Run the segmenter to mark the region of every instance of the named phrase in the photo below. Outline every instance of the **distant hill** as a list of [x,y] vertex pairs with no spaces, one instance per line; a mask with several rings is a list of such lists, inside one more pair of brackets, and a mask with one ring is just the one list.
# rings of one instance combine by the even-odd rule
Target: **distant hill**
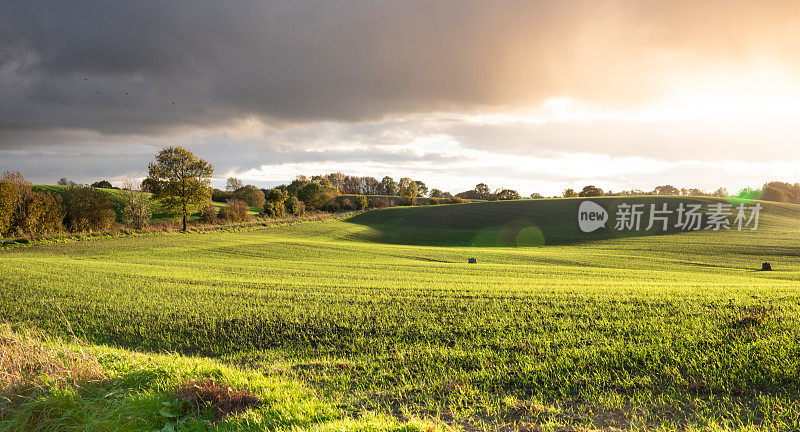
[[[676,228],[677,214],[669,216],[668,231],[659,231],[660,224],[648,231],[650,204],[656,204],[657,208],[666,203],[669,209],[675,210],[680,203],[702,205],[705,212],[708,204],[728,202],[718,198],[648,196],[644,197],[615,197],[502,201],[451,205],[392,208],[364,213],[351,218],[347,222],[371,228],[358,231],[350,235],[353,240],[398,244],[444,246],[537,246],[549,244],[568,244],[603,239],[638,236],[673,234],[683,232],[681,228]],[[800,207],[796,205],[759,202],[764,208],[760,219],[762,228],[778,223],[789,224],[799,229]],[[605,208],[611,220],[606,227],[590,233],[581,232],[578,225],[578,206],[586,200],[591,200]],[[639,231],[614,229],[615,217],[618,207],[621,203],[634,204],[644,204],[645,211]]]

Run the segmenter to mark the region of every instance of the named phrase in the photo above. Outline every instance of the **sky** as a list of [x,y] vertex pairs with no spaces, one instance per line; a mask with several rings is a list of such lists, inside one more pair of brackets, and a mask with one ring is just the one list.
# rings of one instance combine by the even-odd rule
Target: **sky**
[[479,183],[548,195],[593,184],[607,190],[650,189],[658,185],[736,190],[774,180],[797,182],[800,156],[800,2],[772,0],[610,0],[604,1],[546,0],[365,0],[221,1],[211,0],[68,1],[4,0],[0,17],[0,170],[17,170],[34,183],[53,184],[60,176],[83,182],[142,178],[158,150],[167,145],[183,145],[215,166],[214,184],[220,187],[229,175],[260,187],[284,183],[297,176],[339,171],[353,175],[410,177],[455,194]]

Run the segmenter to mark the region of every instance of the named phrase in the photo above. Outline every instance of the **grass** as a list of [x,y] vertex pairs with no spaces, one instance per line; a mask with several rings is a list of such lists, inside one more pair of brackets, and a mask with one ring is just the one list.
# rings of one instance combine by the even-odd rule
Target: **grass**
[[[765,203],[759,231],[710,231],[633,236],[609,232],[580,237],[574,224],[578,200],[530,200],[380,210],[345,219],[242,232],[113,238],[63,244],[44,244],[0,251],[0,319],[31,324],[55,334],[66,334],[58,319],[59,308],[78,334],[94,344],[148,352],[167,350],[212,358],[215,362],[294,380],[311,389],[345,419],[375,411],[398,419],[427,418],[470,430],[527,430],[563,428],[698,430],[790,430],[800,428],[800,266],[797,262],[800,206]],[[622,201],[663,202],[676,198],[633,198]],[[756,271],[766,259],[776,271]],[[600,201],[612,209],[620,200]],[[477,257],[478,264],[466,264],[467,257]]]
[[[11,393],[11,397],[0,398],[0,430],[17,431],[179,431],[259,431],[268,430],[323,431],[362,430],[379,431],[430,432],[440,429],[435,424],[414,419],[409,422],[400,422],[390,417],[369,413],[356,419],[344,416],[335,408],[321,400],[295,379],[276,374],[242,371],[209,359],[184,357],[177,355],[145,355],[104,346],[89,346],[53,339],[41,340],[27,332],[20,335],[5,325],[0,332],[0,348],[13,348],[19,358],[26,359],[28,368],[46,370],[48,379],[39,381],[35,388],[4,389],[3,395]],[[94,366],[89,374],[71,360],[66,366],[60,359],[65,357],[71,359],[78,357]],[[242,416],[235,408],[247,408]]]

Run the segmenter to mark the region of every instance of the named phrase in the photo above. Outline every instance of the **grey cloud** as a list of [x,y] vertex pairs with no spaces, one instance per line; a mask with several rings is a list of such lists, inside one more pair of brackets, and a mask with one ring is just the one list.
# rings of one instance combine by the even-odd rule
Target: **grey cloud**
[[[44,1],[5,1],[0,22],[0,127],[4,131],[57,128],[86,129],[111,134],[159,134],[178,127],[215,125],[253,115],[271,122],[353,121],[420,112],[479,109],[502,109],[556,95],[613,103],[644,98],[658,90],[662,70],[673,68],[673,56],[693,61],[711,56],[738,57],[765,45],[779,61],[793,62],[800,40],[797,36],[798,3],[775,0],[753,3],[741,1],[613,1],[607,2],[510,0],[496,1],[470,0],[447,1],[399,0],[280,1],[152,0],[112,2],[96,0]],[[707,23],[713,10],[715,25]]]

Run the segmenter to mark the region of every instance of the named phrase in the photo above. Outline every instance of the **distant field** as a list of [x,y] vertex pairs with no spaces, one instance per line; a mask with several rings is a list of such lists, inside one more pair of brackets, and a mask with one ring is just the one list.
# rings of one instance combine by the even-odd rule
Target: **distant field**
[[[401,419],[415,414],[470,429],[534,430],[559,426],[634,429],[650,428],[715,430],[729,428],[800,430],[800,206],[765,203],[759,230],[627,235],[611,232],[582,235],[575,224],[578,198],[386,209],[338,220],[235,233],[179,234],[116,238],[0,250],[0,320],[23,321],[54,332],[65,332],[63,316],[90,341],[146,351],[170,350],[207,356],[274,375],[298,378],[343,413],[373,408]],[[612,210],[621,202],[676,202],[677,198],[597,199]],[[777,271],[758,272],[762,261],[769,261]]]

